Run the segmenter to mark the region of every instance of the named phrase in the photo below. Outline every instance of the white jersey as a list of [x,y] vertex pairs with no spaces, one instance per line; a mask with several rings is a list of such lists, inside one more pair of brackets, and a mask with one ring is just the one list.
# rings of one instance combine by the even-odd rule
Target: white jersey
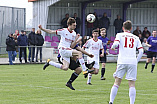
[[132,64],[137,65],[136,50],[136,48],[140,49],[143,48],[139,39],[140,38],[136,36],[129,32],[121,32],[123,33],[118,33],[116,36],[115,40],[112,46],[112,48],[114,48],[119,45],[119,53],[118,57],[117,64]]
[[[99,39],[96,40],[96,41],[92,38],[93,39],[89,39],[83,46],[83,47],[88,48],[88,53],[93,54],[94,55],[93,59],[95,60],[93,61],[98,61],[99,63],[99,54],[100,50],[104,49],[103,48],[102,41]],[[89,59],[90,59],[90,57],[86,57]]]
[[69,29],[67,28],[62,28],[64,29],[60,29],[56,30],[56,34],[61,36],[61,38],[58,48],[62,47],[66,48],[70,48],[72,42],[75,40],[76,36],[76,32],[73,30],[74,31],[69,31]]

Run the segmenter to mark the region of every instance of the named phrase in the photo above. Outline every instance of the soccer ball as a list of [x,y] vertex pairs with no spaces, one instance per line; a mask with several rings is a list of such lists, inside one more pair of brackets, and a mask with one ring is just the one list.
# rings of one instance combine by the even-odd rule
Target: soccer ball
[[95,15],[91,14],[88,14],[86,20],[87,18],[87,22],[92,23],[94,22],[96,18],[95,19]]

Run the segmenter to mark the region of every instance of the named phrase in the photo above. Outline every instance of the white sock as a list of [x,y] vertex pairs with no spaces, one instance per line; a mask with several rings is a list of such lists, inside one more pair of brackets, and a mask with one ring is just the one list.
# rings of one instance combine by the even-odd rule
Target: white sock
[[50,61],[49,64],[58,68],[62,69],[62,64],[57,63],[52,61]]
[[90,73],[89,72],[88,77],[87,83],[91,83],[92,74]]
[[130,103],[130,104],[134,104],[136,96],[136,91],[135,87],[130,87],[129,90]]
[[117,85],[113,85],[111,89],[110,98],[110,102],[114,103],[113,102],[114,100],[117,94],[117,93],[119,86]]
[[83,71],[86,71],[86,68],[85,63],[83,58],[79,58],[79,61],[82,67]]

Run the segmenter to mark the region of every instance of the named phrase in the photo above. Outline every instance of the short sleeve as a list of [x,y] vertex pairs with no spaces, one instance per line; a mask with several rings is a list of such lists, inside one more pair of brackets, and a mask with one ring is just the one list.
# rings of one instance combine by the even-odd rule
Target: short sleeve
[[86,48],[90,46],[90,40],[89,40],[82,46]]
[[150,43],[150,38],[149,36],[147,40],[148,44]]
[[56,35],[61,35],[59,36],[63,35],[64,31],[64,29],[60,29],[56,30]]
[[121,35],[117,34],[115,40],[113,41],[117,41],[120,42],[120,36]]

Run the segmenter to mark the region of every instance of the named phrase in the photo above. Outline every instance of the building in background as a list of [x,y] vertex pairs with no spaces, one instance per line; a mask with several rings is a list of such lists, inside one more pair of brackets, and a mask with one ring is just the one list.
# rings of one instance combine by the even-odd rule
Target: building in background
[[26,28],[26,9],[24,8],[6,7],[8,6],[0,6],[0,54],[2,54],[6,52],[5,49],[6,48],[1,48],[5,46],[5,40],[9,33],[14,33],[16,29],[17,30],[25,30]]

